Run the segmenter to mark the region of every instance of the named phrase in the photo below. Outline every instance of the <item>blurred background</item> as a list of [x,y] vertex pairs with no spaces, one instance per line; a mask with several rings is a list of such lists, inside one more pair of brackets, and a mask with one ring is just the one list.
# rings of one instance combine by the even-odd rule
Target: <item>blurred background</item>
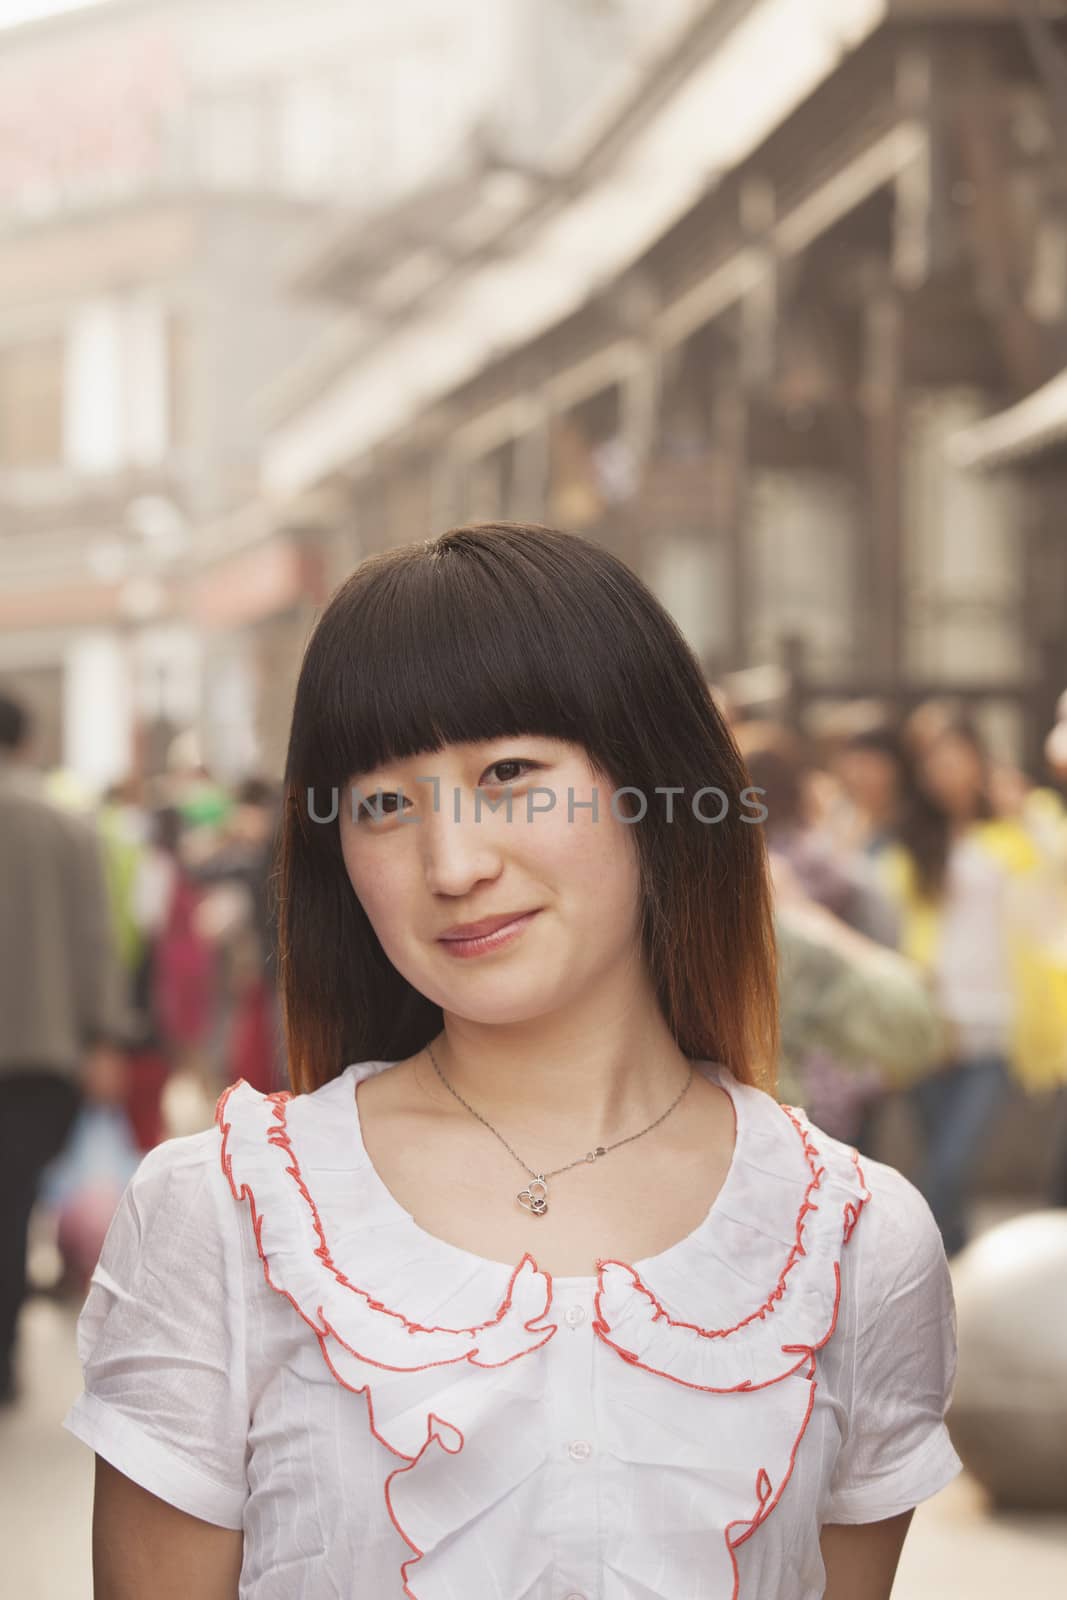
[[[939,1219],[958,1290],[961,1376],[949,1426],[968,1471],[915,1515],[894,1596],[978,1600],[1020,1583],[1039,1600],[1067,1593],[1067,252],[1067,5],[1058,0],[359,0],[109,0],[76,6],[0,0],[0,762],[93,842],[103,885],[62,892],[107,897],[98,953],[110,1010],[76,1018],[84,1053],[48,1067],[73,1092],[9,1198],[12,1215],[31,1202],[27,1300],[0,1421],[0,1533],[23,1600],[87,1597],[91,1460],[58,1424],[79,1386],[73,1321],[116,1197],[138,1156],[160,1138],[206,1125],[218,1090],[239,1075],[266,1089],[285,1082],[268,878],[293,689],[305,640],[330,591],[366,556],[477,519],[546,521],[606,543],[638,571],[678,619],[767,794],[783,956],[782,1098],[919,1184]],[[13,821],[0,852],[6,965],[39,892]],[[0,1143],[26,1148],[25,1106],[4,1091],[26,1063],[10,1000],[0,1007]],[[56,971],[46,1009],[76,980]]]

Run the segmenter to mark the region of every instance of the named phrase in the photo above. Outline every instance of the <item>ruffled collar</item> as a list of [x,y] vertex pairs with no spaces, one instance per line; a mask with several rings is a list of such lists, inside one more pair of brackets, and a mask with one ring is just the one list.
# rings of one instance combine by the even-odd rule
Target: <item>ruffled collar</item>
[[[309,1096],[261,1095],[242,1081],[224,1093],[217,1110],[223,1170],[236,1199],[248,1203],[266,1283],[286,1298],[308,1327],[338,1383],[366,1396],[371,1431],[402,1463],[386,1480],[386,1503],[395,1525],[415,1555],[402,1569],[404,1592],[413,1597],[454,1590],[408,1586],[410,1568],[428,1583],[435,1549],[447,1568],[483,1501],[496,1507],[514,1493],[516,1515],[535,1516],[537,1503],[522,1504],[551,1447],[531,1423],[547,1380],[543,1354],[558,1332],[553,1294],[564,1284],[593,1292],[593,1330],[621,1377],[633,1368],[666,1381],[665,1390],[716,1395],[762,1391],[795,1374],[812,1379],[816,1353],[835,1331],[840,1297],[840,1257],[869,1198],[856,1152],[811,1126],[803,1112],[739,1081],[718,1063],[697,1065],[730,1095],[736,1117],[735,1149],[727,1175],[703,1222],[676,1245],[642,1262],[601,1261],[595,1279],[552,1279],[528,1252],[514,1267],[477,1257],[428,1233],[402,1208],[378,1176],[361,1141],[356,1083],[392,1064],[364,1061]],[[760,1524],[780,1492],[811,1410],[809,1397],[780,1390],[782,1471],[754,1471],[749,1506],[735,1508],[724,1538],[728,1550]],[[523,1574],[514,1594],[532,1593],[536,1575]],[[701,1407],[694,1448],[707,1448]],[[525,1404],[534,1408],[519,1430],[513,1423]]]
[[[394,1359],[405,1369],[463,1359],[486,1365],[537,1349],[551,1336],[553,1281],[530,1252],[513,1266],[480,1258],[427,1232],[396,1201],[370,1162],[361,1133],[355,1085],[392,1063],[364,1061],[309,1096],[262,1095],[242,1081],[222,1095],[216,1117],[223,1135],[223,1163],[236,1197],[249,1201],[268,1282],[279,1280],[307,1319],[308,1308],[326,1313],[332,1340],[366,1350],[384,1366]],[[556,1285],[595,1287],[596,1333],[623,1357],[698,1388],[744,1388],[785,1376],[828,1336],[827,1313],[838,1297],[838,1258],[868,1197],[856,1153],[811,1126],[800,1109],[782,1105],[714,1063],[699,1062],[700,1069],[729,1094],[736,1116],[735,1150],[725,1179],[706,1216],[693,1232],[660,1254],[640,1262],[602,1261],[596,1277],[556,1279]],[[545,1323],[531,1332],[526,1321]]]

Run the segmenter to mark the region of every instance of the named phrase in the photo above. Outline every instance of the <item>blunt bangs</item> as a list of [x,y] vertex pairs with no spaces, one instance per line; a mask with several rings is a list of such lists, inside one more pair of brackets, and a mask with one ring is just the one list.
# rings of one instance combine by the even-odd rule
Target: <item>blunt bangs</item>
[[[337,593],[320,621],[305,658],[294,726],[303,735],[291,745],[289,780],[302,790],[327,791],[381,765],[459,743],[526,734],[553,737],[583,745],[595,767],[621,785],[672,782],[632,761],[648,734],[640,725],[649,663],[635,660],[634,641],[656,620],[632,574],[605,551],[589,545],[580,561],[567,535],[499,524],[489,540],[483,530],[453,530],[436,541],[365,561]],[[663,640],[685,665],[686,646],[669,636]],[[663,682],[663,699],[677,698],[680,684]]]

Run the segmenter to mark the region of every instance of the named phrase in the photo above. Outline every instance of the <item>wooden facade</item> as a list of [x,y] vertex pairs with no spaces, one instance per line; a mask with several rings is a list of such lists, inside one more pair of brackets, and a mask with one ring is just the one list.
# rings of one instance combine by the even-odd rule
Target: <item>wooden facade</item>
[[903,707],[933,693],[955,693],[977,707],[1004,752],[1035,763],[1050,697],[1063,688],[1062,608],[1049,599],[1051,530],[1038,527],[1012,479],[978,477],[952,460],[952,437],[1045,382],[1067,364],[1067,206],[1063,120],[1043,53],[1062,49],[1063,26],[1045,21],[1034,38],[1009,0],[906,0],[735,168],[719,176],[678,222],[571,314],[422,407],[384,442],[344,467],[352,554],[424,537],[455,521],[495,518],[548,520],[606,541],[647,577],[676,615],[713,676],[780,659],[792,669],[794,708],[860,694]]

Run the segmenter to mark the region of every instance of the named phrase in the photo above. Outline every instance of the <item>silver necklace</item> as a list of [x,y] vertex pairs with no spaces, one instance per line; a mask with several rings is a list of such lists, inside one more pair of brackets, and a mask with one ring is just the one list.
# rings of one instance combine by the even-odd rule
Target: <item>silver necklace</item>
[[537,1217],[547,1213],[549,1194],[547,1180],[583,1163],[591,1164],[611,1151],[648,1133],[661,1124],[680,1102],[692,1082],[694,1068],[691,1062],[685,1083],[673,1102],[661,1116],[639,1132],[617,1141],[606,1147],[597,1146],[575,1161],[548,1173],[537,1172],[524,1161],[496,1129],[461,1096],[446,1079],[437,1062],[429,1043],[426,1049],[435,1070],[448,1091],[497,1137],[509,1152],[530,1175],[533,1181],[516,1195],[517,1203]]

